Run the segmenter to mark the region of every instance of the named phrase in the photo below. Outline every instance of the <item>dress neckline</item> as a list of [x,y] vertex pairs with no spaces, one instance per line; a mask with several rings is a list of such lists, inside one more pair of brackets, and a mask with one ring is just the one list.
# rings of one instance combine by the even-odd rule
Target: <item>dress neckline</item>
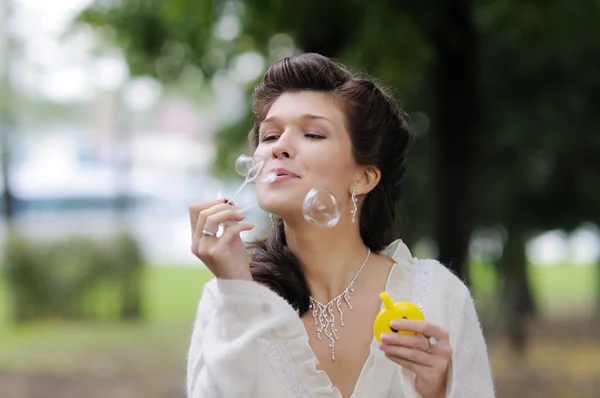
[[[394,374],[399,366],[388,360],[385,356],[379,349],[375,336],[371,340],[369,353],[363,365],[356,381],[350,398],[354,398],[363,397],[367,387],[370,391],[374,388],[382,388],[387,392]],[[401,272],[409,270],[408,264],[399,265],[397,256],[393,256],[396,257],[386,280],[385,289],[393,298],[405,297],[409,299],[411,292],[405,290],[410,290],[411,280],[410,276],[408,272]],[[309,343],[308,334],[303,326],[306,337],[306,343],[307,349],[314,358],[314,367],[310,370],[315,372],[313,381],[317,381],[317,384],[322,387],[327,386],[335,398],[343,398],[338,388],[334,385],[326,372],[317,368],[318,364],[318,359],[311,347]],[[377,377],[379,386],[371,385],[373,377],[369,377],[370,374]],[[385,307],[381,304],[380,311]],[[365,383],[369,383],[368,387]]]

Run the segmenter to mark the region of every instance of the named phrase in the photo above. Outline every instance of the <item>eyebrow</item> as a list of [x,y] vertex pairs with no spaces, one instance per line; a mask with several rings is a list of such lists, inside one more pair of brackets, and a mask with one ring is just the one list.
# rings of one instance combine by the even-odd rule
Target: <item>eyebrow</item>
[[[329,122],[330,123],[334,123],[330,119],[323,116],[316,115],[312,114],[302,114],[300,117],[305,120],[324,120]],[[270,122],[276,121],[279,119],[275,116],[273,116],[263,120],[260,124],[262,125],[262,124]]]

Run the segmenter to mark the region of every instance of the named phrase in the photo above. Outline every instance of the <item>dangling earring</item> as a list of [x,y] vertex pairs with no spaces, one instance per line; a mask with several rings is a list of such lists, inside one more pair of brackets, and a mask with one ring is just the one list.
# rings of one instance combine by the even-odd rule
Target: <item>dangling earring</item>
[[269,217],[271,221],[272,227],[275,228],[275,219],[274,215],[270,213],[269,216]]
[[353,208],[351,212],[352,216],[352,223],[356,223],[357,206],[356,191],[356,186],[354,186],[352,192],[352,194],[351,199],[353,204]]

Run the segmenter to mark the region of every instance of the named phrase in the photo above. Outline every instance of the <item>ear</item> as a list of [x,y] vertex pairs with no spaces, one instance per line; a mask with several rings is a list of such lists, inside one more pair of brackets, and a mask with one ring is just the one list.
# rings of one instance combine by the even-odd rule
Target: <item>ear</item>
[[381,172],[379,168],[375,166],[366,166],[361,169],[355,180],[356,191],[356,195],[364,195],[368,193],[376,187],[379,182],[381,178]]

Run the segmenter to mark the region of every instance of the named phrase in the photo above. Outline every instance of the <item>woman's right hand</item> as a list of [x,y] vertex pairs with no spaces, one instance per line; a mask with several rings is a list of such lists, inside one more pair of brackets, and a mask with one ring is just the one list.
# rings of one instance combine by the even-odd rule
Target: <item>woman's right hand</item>
[[[231,279],[252,280],[249,265],[248,254],[240,236],[240,232],[251,230],[255,225],[241,222],[246,217],[234,206],[226,203],[224,198],[219,200],[191,205],[189,210],[192,232],[192,251],[209,269],[219,279]],[[221,236],[215,237],[221,223],[225,226]]]

